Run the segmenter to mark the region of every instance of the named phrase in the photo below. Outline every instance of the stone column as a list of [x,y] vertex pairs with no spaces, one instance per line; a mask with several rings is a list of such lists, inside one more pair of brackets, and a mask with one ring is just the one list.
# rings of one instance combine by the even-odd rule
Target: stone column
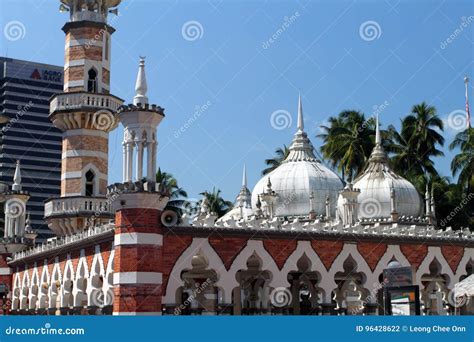
[[137,175],[136,173],[137,180],[141,180],[143,177],[143,142],[141,141],[137,141],[137,162],[136,160]]

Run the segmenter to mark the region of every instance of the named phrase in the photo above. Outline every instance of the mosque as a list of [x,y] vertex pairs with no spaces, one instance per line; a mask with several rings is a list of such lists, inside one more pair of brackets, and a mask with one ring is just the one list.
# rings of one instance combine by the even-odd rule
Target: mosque
[[[305,130],[302,101],[298,100],[297,128],[286,158],[280,166],[258,181],[251,192],[247,185],[246,170],[232,210],[218,219],[204,198],[197,215],[177,217],[176,213],[165,209],[170,194],[155,181],[158,137],[156,129],[165,116],[164,109],[148,101],[144,58],[139,61],[135,96],[130,104],[110,93],[111,54],[110,43],[114,29],[107,22],[108,14],[116,10],[122,0],[61,0],[61,7],[71,18],[63,27],[65,36],[64,92],[51,97],[49,118],[63,133],[61,196],[45,202],[45,220],[56,236],[38,245],[24,208],[29,196],[21,186],[21,161],[18,162],[12,186],[0,183],[1,199],[5,204],[5,232],[0,244],[0,292],[3,296],[3,314],[28,315],[256,315],[260,314],[327,315],[369,315],[402,314],[443,315],[474,313],[474,302],[456,294],[455,285],[472,274],[474,265],[474,238],[469,229],[458,231],[438,228],[435,218],[435,202],[429,190],[421,197],[413,185],[390,168],[387,154],[383,149],[378,120],[376,127],[376,144],[364,171],[351,183],[344,184],[338,175],[321,163]],[[120,122],[124,126],[122,183],[108,184],[108,135]]]

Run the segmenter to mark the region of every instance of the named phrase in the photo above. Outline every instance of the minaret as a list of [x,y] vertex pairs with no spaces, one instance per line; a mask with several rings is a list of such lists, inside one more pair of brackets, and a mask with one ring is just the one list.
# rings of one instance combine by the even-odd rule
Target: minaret
[[[115,298],[113,308],[113,315],[161,315],[162,292],[160,288],[163,277],[163,234],[164,226],[162,213],[169,199],[167,190],[156,184],[156,174],[157,128],[164,117],[164,109],[156,105],[148,104],[144,57],[140,57],[138,72],[135,88],[136,93],[132,104],[120,107],[117,115],[124,128],[123,145],[124,149],[123,170],[123,183],[116,183],[108,187],[108,194],[115,212],[115,235],[114,290]],[[146,152],[146,166],[144,156]],[[130,278],[131,273],[135,278]],[[128,262],[119,262],[124,260]]]
[[109,221],[113,216],[105,197],[108,180],[108,135],[117,125],[116,111],[124,101],[110,94],[111,36],[115,30],[107,22],[109,12],[116,13],[121,0],[61,0],[60,10],[69,12],[71,18],[62,28],[66,36],[65,43],[64,92],[51,97],[49,118],[55,126],[63,132],[61,191],[61,197],[49,200],[45,204],[45,217],[50,228],[58,235],[67,235],[94,225]]
[[[157,143],[156,132],[157,128],[164,116],[164,109],[155,105],[149,105],[146,94],[147,90],[147,85],[145,71],[145,61],[144,57],[140,57],[138,72],[135,88],[136,94],[133,100],[133,104],[120,109],[118,114],[120,122],[124,125],[123,150],[123,182],[141,181],[144,177],[147,181],[154,183],[156,178],[156,163]],[[145,152],[146,154],[147,165],[144,165]],[[136,162],[134,168],[134,159]]]
[[21,239],[25,233],[26,209],[26,204],[30,196],[28,192],[22,190],[20,162],[17,160],[13,181],[12,190],[5,194],[5,225],[4,238],[9,239]]

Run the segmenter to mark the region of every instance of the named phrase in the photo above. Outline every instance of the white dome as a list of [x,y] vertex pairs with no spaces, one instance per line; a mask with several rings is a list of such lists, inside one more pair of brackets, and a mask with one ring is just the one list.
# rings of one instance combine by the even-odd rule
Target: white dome
[[[389,166],[387,155],[382,147],[379,129],[377,119],[376,140],[376,145],[373,150],[366,168],[362,174],[355,180],[353,187],[360,190],[360,194],[357,199],[358,205],[358,218],[390,218],[392,210],[391,201],[391,195],[393,190],[395,201],[395,210],[399,216],[411,216],[418,217],[423,214],[423,209],[421,197],[415,187],[407,180],[393,172]],[[338,214],[341,215],[342,209],[342,197],[338,201]]]
[[[314,155],[313,150],[314,149],[304,130],[302,112],[301,99],[299,99],[298,118],[298,129],[292,142],[289,148],[289,154],[282,164],[270,173],[258,181],[253,190],[252,195],[252,207],[255,211],[257,207],[258,196],[266,191],[268,179],[271,181],[271,190],[275,191],[276,197],[273,207],[273,212],[274,216],[308,216],[311,210],[318,215],[326,215],[325,203],[327,198],[329,199],[332,217],[336,210],[336,204],[338,192],[344,187],[339,176],[318,161]],[[310,200],[311,194],[313,198]]]
[[256,209],[257,196],[264,192],[269,177],[270,178],[273,190],[278,196],[274,206],[275,216],[305,216],[309,214],[310,210],[310,195],[313,194],[313,209],[317,215],[325,215],[326,212],[325,207],[326,198],[329,197],[332,216],[335,212],[337,196],[339,191],[343,186],[342,182],[336,174],[317,161],[290,161],[282,164],[276,169],[258,181],[252,192],[252,208]]

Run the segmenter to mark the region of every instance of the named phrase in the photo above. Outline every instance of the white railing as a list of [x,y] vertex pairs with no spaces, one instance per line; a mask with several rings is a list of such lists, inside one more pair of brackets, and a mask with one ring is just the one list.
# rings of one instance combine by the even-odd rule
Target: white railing
[[64,246],[84,241],[85,239],[94,237],[113,231],[114,227],[115,227],[113,223],[110,223],[92,227],[86,230],[81,231],[72,235],[68,235],[63,237],[51,238],[46,242],[36,246],[13,254],[13,260],[16,260],[46,252],[56,249],[65,247]]
[[96,213],[100,214],[105,213],[112,213],[112,209],[110,204],[108,200],[104,197],[66,197],[62,198],[58,198],[49,200],[45,204],[45,218],[58,215],[78,214],[81,213],[92,214]]
[[123,104],[122,100],[112,95],[81,92],[72,92],[68,93],[62,93],[54,96],[50,103],[50,114],[58,110],[62,110],[86,108],[108,109],[114,112]]

